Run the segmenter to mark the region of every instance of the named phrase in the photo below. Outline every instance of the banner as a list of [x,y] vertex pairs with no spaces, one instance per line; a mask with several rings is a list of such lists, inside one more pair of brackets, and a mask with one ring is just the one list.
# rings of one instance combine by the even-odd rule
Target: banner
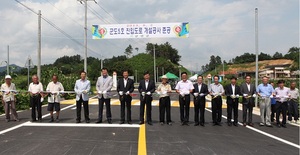
[[189,24],[190,23],[187,22],[183,23],[151,23],[129,24],[121,24],[99,25],[93,25],[92,28],[93,39],[112,39],[133,38],[185,38],[189,36]]

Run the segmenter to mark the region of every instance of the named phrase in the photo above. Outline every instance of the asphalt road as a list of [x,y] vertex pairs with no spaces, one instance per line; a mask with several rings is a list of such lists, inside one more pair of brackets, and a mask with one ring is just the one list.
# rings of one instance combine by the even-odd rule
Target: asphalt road
[[[91,124],[84,123],[76,124],[75,121],[76,110],[74,105],[70,104],[75,101],[66,102],[62,106],[61,119],[60,123],[48,123],[49,117],[46,111],[46,107],[43,107],[43,122],[39,123],[32,123],[28,122],[30,117],[30,110],[19,112],[20,122],[12,122],[6,123],[4,116],[0,116],[0,154],[36,154],[40,155],[55,154],[77,154],[81,155],[90,154],[112,155],[135,154],[144,154],[143,151],[153,155],[178,155],[219,154],[286,154],[293,155],[299,154],[299,126],[291,125],[287,125],[287,128],[267,127],[258,127],[259,118],[256,114],[253,118],[255,124],[254,128],[241,126],[235,127],[229,127],[226,123],[226,109],[223,109],[223,113],[222,126],[212,126],[211,120],[211,113],[209,107],[205,113],[205,118],[206,122],[205,127],[197,126],[193,126],[194,109],[190,108],[190,126],[180,126],[179,117],[179,108],[175,106],[171,108],[173,125],[171,126],[158,124],[158,106],[153,106],[152,112],[154,126],[145,125],[143,126],[138,125],[139,109],[138,105],[132,106],[132,113],[133,125],[119,125],[120,110],[120,106],[116,105],[112,105],[113,124],[109,124],[105,121],[101,124],[93,123],[97,120],[98,110],[98,106],[95,104],[96,100],[91,100],[89,107],[90,111]],[[117,99],[112,99],[114,103],[117,103]],[[238,119],[241,121],[241,111]]]

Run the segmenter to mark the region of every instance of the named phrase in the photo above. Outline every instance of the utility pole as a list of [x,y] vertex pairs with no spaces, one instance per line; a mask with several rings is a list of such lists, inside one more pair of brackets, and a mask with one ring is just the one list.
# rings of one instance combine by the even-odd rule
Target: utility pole
[[27,76],[28,83],[28,87],[29,86],[30,80],[30,68],[34,67],[33,66],[33,64],[30,56],[29,55],[27,61],[26,59],[25,68],[26,66],[28,70],[27,74],[28,78]]
[[38,54],[37,52],[38,58],[37,71],[37,75],[40,80],[41,76],[41,10],[39,10],[38,13]]
[[9,68],[9,44],[7,47],[7,75],[11,74],[10,73]]
[[87,74],[87,1],[95,1],[93,2],[98,3],[94,0],[78,0],[81,4],[84,3],[85,11],[84,27],[84,70]]
[[137,70],[135,70],[135,83],[137,83],[137,78],[138,80],[137,74]]
[[156,61],[155,54],[156,56],[155,51],[155,43],[153,46],[154,51],[153,52],[154,66],[154,82],[156,83],[157,82],[156,79]]
[[[258,8],[255,8],[255,45],[256,57],[256,61],[255,68],[256,66],[255,79],[255,85],[257,88],[258,84]],[[257,101],[258,103],[258,99],[256,96],[255,100],[255,104],[256,108],[258,104]]]

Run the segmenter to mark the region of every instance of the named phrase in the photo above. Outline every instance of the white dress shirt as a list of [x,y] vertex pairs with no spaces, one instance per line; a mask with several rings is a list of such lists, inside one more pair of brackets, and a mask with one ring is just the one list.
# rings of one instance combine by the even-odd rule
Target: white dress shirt
[[33,83],[30,83],[28,90],[30,92],[34,94],[38,93],[43,91],[43,86],[41,82],[39,82],[36,84],[32,82]]
[[[15,91],[16,89],[15,84],[13,83],[9,84],[11,85],[9,86],[5,83],[1,85],[1,91],[12,91],[12,90]],[[3,94],[3,100],[6,102],[13,101],[15,100],[14,93],[10,92],[9,94],[5,94],[7,93],[5,92]]]

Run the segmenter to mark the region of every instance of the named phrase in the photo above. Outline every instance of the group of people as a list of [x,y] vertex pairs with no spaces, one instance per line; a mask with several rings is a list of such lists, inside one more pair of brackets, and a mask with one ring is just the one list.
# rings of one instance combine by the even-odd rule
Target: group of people
[[[251,77],[246,75],[244,83],[238,86],[236,76],[230,79],[230,84],[223,87],[219,82],[219,76],[213,76],[213,84],[207,85],[203,82],[203,76],[199,75],[195,84],[188,80],[188,75],[184,71],[181,75],[181,79],[177,84],[175,88],[179,98],[181,126],[189,125],[189,116],[191,96],[194,102],[194,118],[195,126],[205,126],[205,114],[206,96],[210,94],[211,98],[212,121],[214,126],[221,126],[223,97],[226,96],[227,110],[227,122],[228,126],[238,126],[238,116],[239,98],[242,98],[242,109],[243,113],[242,120],[243,126],[253,126],[252,117],[253,108],[255,105],[255,98],[258,97],[259,103],[261,120],[259,125],[271,127],[271,122],[275,112],[276,116],[276,122],[278,127],[286,127],[287,110],[289,115],[288,120],[292,121],[292,114],[296,123],[298,120],[298,105],[299,91],[296,87],[296,82],[291,82],[290,88],[284,87],[285,81],[281,80],[278,81],[278,86],[274,89],[273,85],[268,83],[268,77],[262,77],[262,83],[256,87],[251,81]],[[171,113],[171,101],[170,97],[172,90],[168,80],[167,76],[163,75],[157,89],[154,81],[150,79],[150,72],[144,72],[144,79],[139,82],[138,90],[140,97],[140,103],[139,124],[144,124],[146,119],[147,124],[152,125],[152,106],[153,94],[156,93],[159,97],[159,121],[161,125],[167,124],[172,126]],[[64,89],[63,85],[59,82],[57,74],[52,76],[52,80],[47,86],[46,91],[43,91],[43,86],[36,75],[34,75],[28,89],[30,96],[30,106],[32,107],[31,122],[42,121],[42,105],[41,100],[48,95],[48,107],[47,109],[50,113],[50,122],[59,122],[60,102],[63,95]],[[98,118],[96,123],[102,123],[103,119],[103,108],[105,103],[106,111],[106,118],[108,123],[112,124],[111,101],[113,82],[113,78],[109,76],[107,68],[102,68],[101,72],[101,76],[97,79],[96,86],[98,101]],[[131,106],[132,96],[134,89],[134,81],[128,77],[128,70],[122,72],[123,77],[118,80],[117,85],[117,91],[121,105],[120,110],[120,124],[128,123],[132,125],[131,112]],[[86,72],[80,72],[80,79],[76,80],[74,91],[76,95],[76,123],[81,123],[81,110],[83,104],[84,116],[85,123],[90,123],[88,102],[91,83],[86,76]],[[10,115],[10,110],[15,121],[19,121],[15,106],[15,97],[14,92],[16,89],[15,85],[11,82],[11,78],[8,74],[5,78],[5,83],[0,86],[3,93],[2,102],[4,105],[6,120],[7,122],[11,120]],[[54,110],[57,114],[54,120]],[[282,122],[279,118],[282,113]],[[125,108],[127,116],[125,118]],[[146,110],[146,117],[144,114]]]

